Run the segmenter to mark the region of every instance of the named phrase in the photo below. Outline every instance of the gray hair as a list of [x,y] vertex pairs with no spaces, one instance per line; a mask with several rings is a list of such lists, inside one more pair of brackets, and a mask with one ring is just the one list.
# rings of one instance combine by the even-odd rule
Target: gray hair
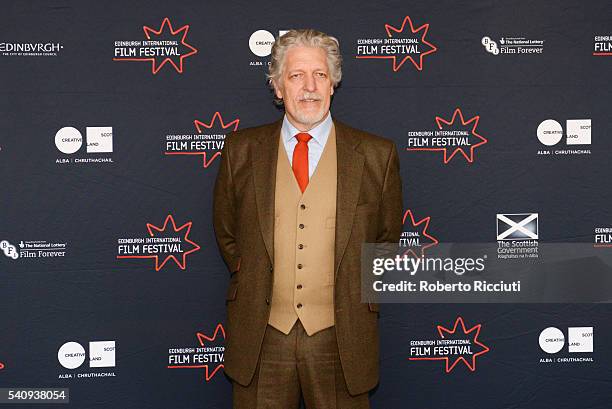
[[[281,77],[286,53],[289,48],[296,46],[319,47],[326,51],[330,79],[334,87],[337,87],[341,80],[342,74],[341,68],[342,60],[339,45],[339,41],[334,37],[313,29],[295,29],[289,31],[281,36],[277,37],[271,51],[271,60],[267,76],[270,86],[274,89],[272,81],[276,81]],[[275,96],[275,101],[278,105],[282,105],[282,100],[278,100]]]

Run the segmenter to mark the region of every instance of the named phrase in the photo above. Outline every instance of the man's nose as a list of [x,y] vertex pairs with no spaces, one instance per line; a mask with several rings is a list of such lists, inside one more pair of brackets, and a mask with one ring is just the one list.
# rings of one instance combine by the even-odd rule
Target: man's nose
[[314,77],[315,76],[311,76],[307,75],[308,76],[305,76],[304,86],[304,90],[309,91],[307,92],[312,92],[316,91],[316,81]]

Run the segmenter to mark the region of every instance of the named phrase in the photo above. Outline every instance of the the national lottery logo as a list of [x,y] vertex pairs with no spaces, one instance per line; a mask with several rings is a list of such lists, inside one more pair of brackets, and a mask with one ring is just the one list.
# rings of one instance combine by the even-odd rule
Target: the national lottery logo
[[589,363],[594,361],[592,354],[594,351],[594,327],[589,326],[587,327],[567,327],[567,338],[563,331],[556,327],[547,327],[540,332],[538,339],[538,343],[540,348],[546,355],[539,357],[539,364]]
[[542,54],[544,49],[544,40],[536,39],[530,39],[523,37],[501,37],[495,40],[488,36],[484,36],[481,40],[481,44],[487,52],[493,55],[517,55],[522,54],[533,55]]
[[225,338],[225,330],[220,322],[211,335],[200,331],[196,332],[197,346],[175,347],[168,348],[168,369],[204,369],[203,378],[208,383],[224,366],[224,356],[225,348],[224,344]]
[[150,62],[152,74],[157,74],[163,67],[172,68],[177,72],[182,74],[184,70],[184,60],[198,52],[198,50],[188,42],[187,37],[190,26],[184,25],[175,29],[169,18],[165,17],[158,29],[147,26],[143,26],[144,35],[146,39],[114,41],[114,61],[128,61]]
[[226,123],[222,117],[221,112],[216,111],[210,120],[194,120],[194,126],[197,132],[194,134],[169,134],[165,136],[165,155],[170,156],[177,155],[198,156],[202,156],[202,167],[207,168],[221,155],[221,151],[224,145],[225,138],[227,133],[237,130],[240,120],[237,118]]
[[433,129],[417,131],[409,131],[406,150],[409,151],[418,151],[441,152],[443,155],[443,163],[447,164],[455,157],[462,157],[470,164],[474,162],[475,156],[475,150],[488,142],[488,139],[482,136],[477,129],[480,119],[479,115],[466,119],[460,108],[456,108],[450,119],[446,119],[440,116],[435,116],[435,123],[438,129]]
[[403,218],[403,230],[399,242],[400,247],[404,248],[403,254],[419,258],[424,256],[427,249],[436,245],[440,242],[428,231],[431,217],[425,217],[419,220],[416,220],[412,210],[409,209],[405,211]]
[[452,328],[438,325],[436,327],[438,337],[433,339],[413,340],[410,341],[410,361],[443,361],[446,374],[450,372],[459,364],[462,363],[472,372],[476,371],[477,358],[489,352],[491,349],[480,340],[480,333],[482,328],[482,324],[477,324],[469,328],[466,325],[463,318],[459,316],[456,319]]
[[45,259],[62,258],[66,256],[67,248],[67,243],[63,242],[40,240],[21,240],[15,245],[7,240],[0,240],[0,249],[6,257],[16,260],[39,259],[43,258]]
[[150,223],[146,223],[146,229],[149,235],[145,237],[121,238],[117,240],[117,259],[153,259],[155,271],[160,271],[168,262],[172,261],[182,270],[186,270],[186,259],[188,255],[200,250],[200,246],[189,238],[192,225],[191,220],[177,227],[177,223],[172,215],[168,215],[164,221],[162,226],[157,226]]
[[403,20],[401,26],[397,27],[390,24],[384,24],[386,37],[380,37],[358,38],[356,46],[356,58],[361,59],[386,59],[392,61],[392,68],[393,72],[398,72],[406,62],[410,62],[415,69],[419,71],[423,70],[424,57],[437,51],[437,47],[429,41],[427,37],[429,28],[428,22],[417,27],[413,22],[410,16],[406,16]]

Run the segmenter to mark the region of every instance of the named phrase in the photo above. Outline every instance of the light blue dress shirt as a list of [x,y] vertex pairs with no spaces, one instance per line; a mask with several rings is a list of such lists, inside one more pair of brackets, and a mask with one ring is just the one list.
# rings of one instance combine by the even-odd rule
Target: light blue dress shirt
[[[309,178],[311,178],[321,157],[324,148],[333,124],[330,111],[322,122],[312,129],[307,132],[313,137],[308,143],[308,152]],[[285,114],[281,130],[281,135],[287,154],[290,164],[292,164],[293,154],[295,148],[298,142],[296,136],[300,131],[294,127]]]

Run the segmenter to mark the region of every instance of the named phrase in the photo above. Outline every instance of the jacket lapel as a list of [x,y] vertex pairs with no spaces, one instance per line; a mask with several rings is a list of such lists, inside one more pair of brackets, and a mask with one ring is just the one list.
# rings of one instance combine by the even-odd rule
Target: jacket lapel
[[274,231],[275,197],[276,172],[280,131],[282,123],[282,119],[266,129],[255,137],[257,141],[251,145],[250,159],[252,165],[256,199],[257,215],[264,242],[270,259],[270,263],[273,264],[274,258],[274,245],[273,241]]

